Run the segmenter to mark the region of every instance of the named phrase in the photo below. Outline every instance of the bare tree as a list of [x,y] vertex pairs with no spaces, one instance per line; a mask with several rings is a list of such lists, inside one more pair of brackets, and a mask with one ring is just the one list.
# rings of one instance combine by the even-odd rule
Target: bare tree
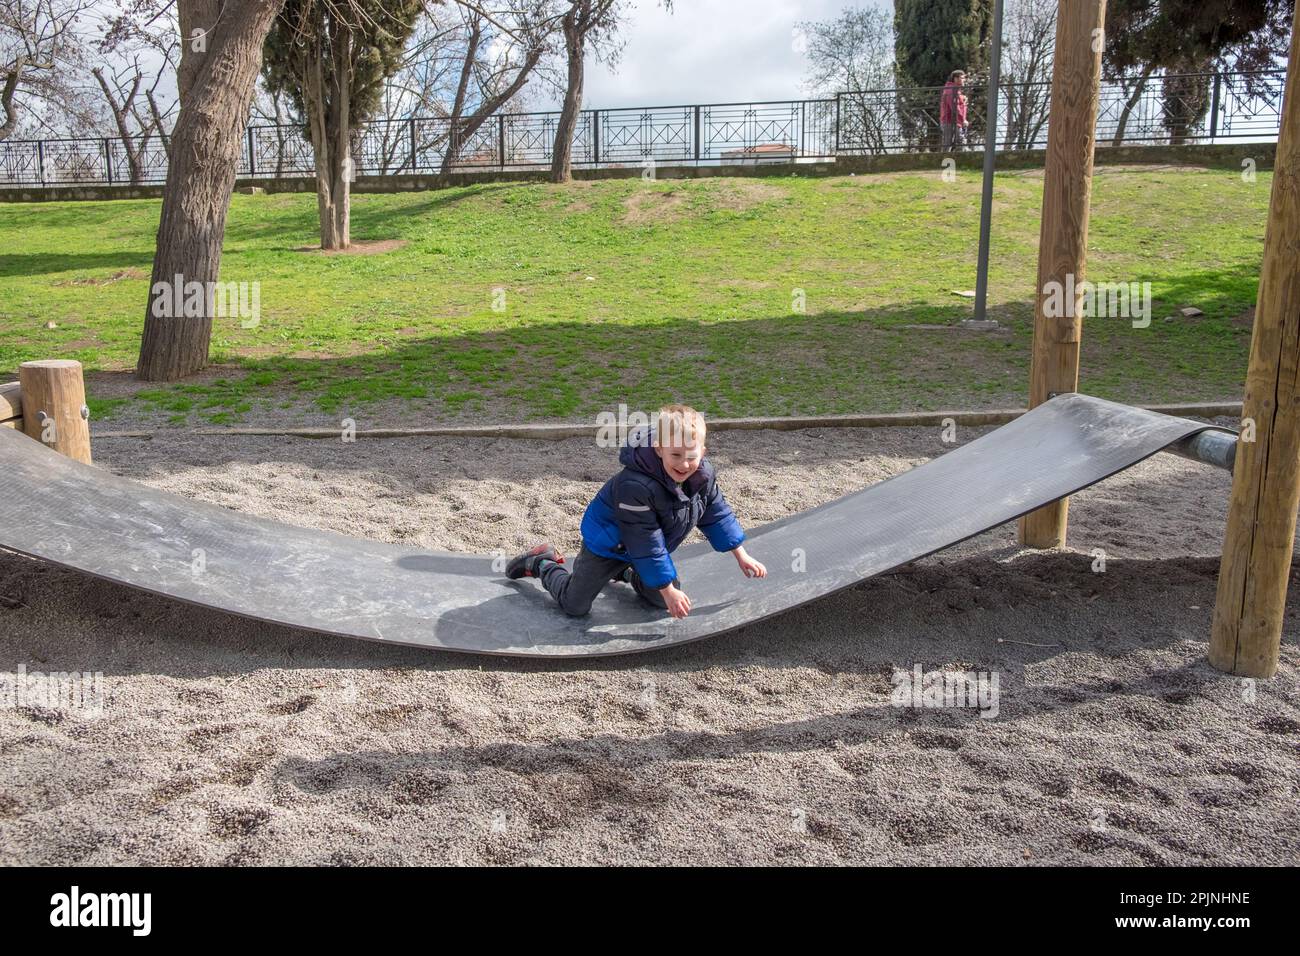
[[1131,117],[1147,88],[1156,69],[1156,63],[1150,62],[1143,65],[1141,71],[1137,75],[1121,74],[1113,78],[1119,84],[1124,98],[1110,145],[1119,147],[1123,143]]
[[507,18],[498,18],[496,23],[488,22],[478,10],[465,9],[465,47],[448,117],[448,140],[441,171],[446,174],[464,155],[465,149],[486,121],[520,93],[549,50],[558,22],[550,13],[550,3],[545,0],[513,0]]
[[[252,117],[262,121],[270,130],[270,135],[274,138],[276,147],[275,153],[274,178],[283,177],[288,159],[288,150],[291,143],[301,142],[301,135],[292,127],[301,126],[302,120],[296,113],[283,92],[268,81],[268,71],[264,64],[261,72],[262,82],[257,86],[251,109]],[[264,176],[267,172],[258,161],[261,155],[260,150],[253,160],[258,171]],[[254,148],[257,149],[260,136],[253,131]]]
[[822,96],[840,94],[840,147],[870,153],[882,153],[886,150],[894,104],[891,88],[894,69],[894,46],[893,17],[882,8],[849,8],[832,20],[801,22],[796,27],[795,43],[809,61],[805,86],[811,94]]
[[381,172],[418,171],[419,155],[427,149],[442,149],[446,140],[445,129],[440,126],[431,141],[429,136],[430,124],[420,120],[427,115],[445,115],[444,97],[461,62],[460,47],[463,25],[458,6],[428,8],[428,16],[418,23],[407,46],[401,66],[388,80],[384,87],[375,120],[366,130],[371,162]]
[[165,154],[169,152],[168,128],[179,105],[170,93],[170,81],[175,78],[180,49],[178,27],[172,7],[166,6],[146,22],[123,14],[112,19],[98,45],[98,52],[109,60],[107,64],[94,67],[91,72],[105,101],[125,154],[132,184],[142,181],[150,142],[155,136],[161,141]]
[[40,101],[65,111],[74,106],[78,98],[71,93],[72,77],[82,64],[84,49],[79,29],[94,6],[94,0],[0,0],[0,141],[10,137],[18,127],[24,99]]
[[[564,9],[560,18],[567,70],[563,101],[557,125],[552,156],[551,180],[560,184],[572,178],[572,147],[582,102],[586,53],[590,47],[598,57],[610,62],[616,61],[622,46],[618,38],[619,28],[629,8],[623,0],[561,0]],[[666,6],[670,6],[670,0],[664,0]]]
[[1007,121],[1004,149],[1029,149],[1035,145],[1047,123],[1058,3],[1053,0],[1011,0],[1005,11],[1002,74],[1001,78]]

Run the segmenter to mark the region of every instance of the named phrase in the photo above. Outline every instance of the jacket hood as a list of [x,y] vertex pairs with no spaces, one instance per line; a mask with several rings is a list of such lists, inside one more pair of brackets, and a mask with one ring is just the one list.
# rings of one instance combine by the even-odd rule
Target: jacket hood
[[[624,467],[643,473],[658,480],[670,491],[676,492],[679,486],[667,473],[658,454],[649,442],[648,429],[643,427],[629,433],[627,443],[620,449],[619,460]],[[694,495],[707,485],[711,471],[711,466],[706,459],[702,459],[699,468],[680,486],[686,495]]]

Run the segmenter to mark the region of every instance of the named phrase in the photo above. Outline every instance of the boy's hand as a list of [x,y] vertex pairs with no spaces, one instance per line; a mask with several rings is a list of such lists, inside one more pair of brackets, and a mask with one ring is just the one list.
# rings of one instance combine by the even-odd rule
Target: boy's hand
[[747,577],[765,578],[767,573],[765,566],[747,554],[743,546],[738,546],[733,552],[743,574]]
[[668,611],[671,617],[678,619],[686,617],[691,609],[691,601],[685,593],[671,583],[660,589],[660,593],[663,597]]

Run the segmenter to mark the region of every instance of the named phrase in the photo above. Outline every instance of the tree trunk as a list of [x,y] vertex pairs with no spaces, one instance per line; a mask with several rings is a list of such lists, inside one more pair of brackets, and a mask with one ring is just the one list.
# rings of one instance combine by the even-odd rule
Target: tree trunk
[[[491,100],[481,104],[474,114],[460,123],[459,134],[459,141],[462,145],[471,139],[488,119],[512,99],[525,84],[544,52],[543,48],[539,46],[530,51],[511,84]],[[450,171],[450,163],[445,158],[442,169],[443,175]]]
[[1133,91],[1126,101],[1120,115],[1116,130],[1111,142],[1111,146],[1118,146],[1122,144],[1128,122],[1132,111],[1135,107],[1145,89],[1151,75],[1154,70],[1154,65],[1148,65],[1144,70]]
[[[321,248],[325,250],[342,250],[350,246],[350,183],[352,176],[349,82],[351,32],[346,24],[336,20],[329,25],[332,37],[327,47],[307,55],[303,88],[310,117],[309,130],[315,158]],[[326,78],[326,57],[332,65],[331,75]],[[322,18],[316,22],[321,32],[326,29]]]
[[577,21],[577,7],[564,16],[563,25],[568,63],[568,81],[553,148],[553,158],[551,172],[551,182],[566,183],[572,179],[572,164],[571,160],[572,144],[582,100],[584,71],[585,33],[580,28]]
[[119,102],[104,77],[102,68],[96,67],[91,71],[100,86],[116,125],[128,163],[129,180],[132,185],[138,185],[143,177],[142,157],[140,152],[147,147],[149,136],[148,130],[144,131],[142,142],[137,142],[132,135],[128,121],[143,78],[138,72],[133,81],[130,92]]
[[156,102],[152,90],[146,92],[146,96],[150,109],[153,123],[157,130],[165,153],[169,161],[171,155],[170,138],[166,131],[163,116]]
[[1170,145],[1182,145],[1189,140],[1194,129],[1204,117],[1210,105],[1210,82],[1204,71],[1211,67],[1211,63],[1191,63],[1179,62],[1178,69],[1189,71],[1183,75],[1165,75],[1162,82],[1162,111],[1166,127],[1170,135]]
[[4,82],[0,86],[0,111],[3,115],[5,121],[0,126],[0,141],[8,138],[16,128],[18,117],[14,101],[17,86],[25,61],[24,57],[19,57],[10,72],[4,75]]
[[[191,374],[206,366],[212,323],[212,284],[218,279],[226,216],[236,176],[253,87],[261,63],[263,43],[284,0],[226,0],[224,5],[218,0],[181,0],[179,7],[183,55],[178,75],[181,108],[172,138],[173,161],[168,165],[149,298],[136,376],[145,381],[173,381]],[[200,316],[175,315],[173,287],[178,275],[183,283],[202,283],[204,305]],[[194,50],[193,30],[206,30],[204,50]]]
[[461,150],[465,138],[460,129],[461,119],[475,58],[477,54],[481,35],[479,18],[475,16],[471,21],[471,29],[448,125],[447,144],[441,169],[443,175],[449,173]]

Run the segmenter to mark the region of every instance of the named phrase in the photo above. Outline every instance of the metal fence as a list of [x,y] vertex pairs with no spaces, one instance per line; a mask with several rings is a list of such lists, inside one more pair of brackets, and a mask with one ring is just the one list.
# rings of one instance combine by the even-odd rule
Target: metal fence
[[[1107,146],[1272,139],[1278,135],[1285,70],[1230,73],[1204,73],[1141,77],[1104,82],[1101,87],[1096,128],[1096,145]],[[936,148],[942,143],[938,109],[942,88],[906,88],[837,94],[835,154],[854,155],[915,151]],[[998,150],[1032,149],[1046,147],[1051,84],[1043,83],[1001,85],[996,133]],[[967,85],[969,127],[964,140],[967,148],[984,148],[987,131],[987,86]]]
[[[935,149],[940,145],[939,89],[910,88],[839,93],[832,99],[590,110],[579,114],[571,158],[575,166],[642,166],[646,164],[759,164]],[[1102,86],[1097,127],[1098,146],[1273,139],[1278,134],[1285,70],[1253,72],[1180,74],[1106,81]],[[357,175],[533,168],[551,164],[558,112],[495,114],[473,130],[462,120],[454,135],[449,118],[423,117],[372,122],[359,132],[352,153]],[[155,136],[129,145],[117,138],[0,141],[0,188],[40,185],[143,184],[165,181],[168,160],[165,140]],[[249,126],[238,171],[241,179],[314,176],[314,156],[300,126]],[[1042,148],[1046,143],[1050,84],[1007,83],[1001,87],[996,135],[999,149]],[[969,126],[965,148],[982,148],[985,138],[986,87],[967,86]]]

